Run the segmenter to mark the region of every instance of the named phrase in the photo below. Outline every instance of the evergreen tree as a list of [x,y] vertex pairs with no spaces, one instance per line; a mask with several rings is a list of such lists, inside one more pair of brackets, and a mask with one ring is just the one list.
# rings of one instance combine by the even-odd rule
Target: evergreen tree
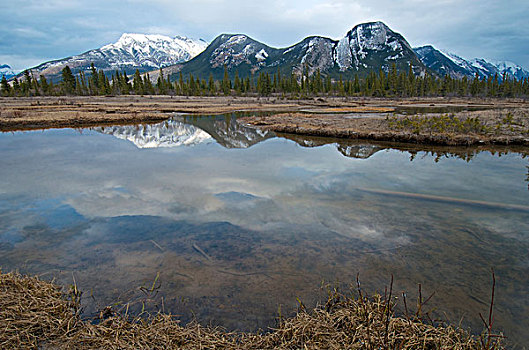
[[28,70],[25,70],[23,74],[24,74],[24,79],[21,84],[21,89],[23,94],[27,96],[31,95],[30,94],[31,85],[31,79],[30,74]]
[[62,78],[61,87],[62,93],[66,95],[71,95],[75,93],[76,83],[76,81],[69,66],[65,66],[62,70],[61,74]]
[[121,81],[121,93],[126,95],[130,94],[130,91],[133,90],[132,86],[126,73],[127,72],[123,72],[123,73]]
[[15,77],[13,83],[13,88],[14,96],[18,96],[20,93],[20,85],[18,80],[17,77]]
[[208,87],[209,93],[210,95],[214,95],[216,93],[215,84],[212,73],[210,73],[208,81]]
[[221,85],[224,95],[228,95],[230,94],[231,86],[231,82],[229,78],[227,67],[224,64],[224,71],[222,83]]
[[98,75],[99,92],[98,93],[103,96],[104,95],[110,94],[110,85],[108,80],[103,71],[104,70],[100,70],[97,75]]
[[146,94],[153,95],[155,94],[154,87],[151,82],[149,74],[147,74],[144,76],[143,83],[144,93]]
[[159,71],[159,75],[158,77],[156,86],[159,93],[159,94],[163,95],[167,94],[167,92],[165,78],[164,79],[162,68],[160,68]]
[[81,90],[83,95],[85,95],[89,94],[89,90],[87,84],[85,73],[82,70],[80,73],[80,80],[79,78],[80,88]]
[[238,94],[242,93],[242,85],[239,76],[238,71],[236,71],[235,74],[234,83],[233,87],[237,94]]
[[0,91],[3,97],[4,96],[8,96],[11,94],[11,90],[10,85],[9,85],[5,76],[4,74],[0,83]]
[[141,77],[140,73],[138,69],[136,69],[133,80],[133,89],[135,94],[138,95],[142,95],[144,94],[144,90],[143,81]]
[[96,95],[99,93],[100,89],[99,83],[98,74],[93,63],[91,63],[90,70],[91,74],[90,77],[89,86],[90,94],[92,95]]

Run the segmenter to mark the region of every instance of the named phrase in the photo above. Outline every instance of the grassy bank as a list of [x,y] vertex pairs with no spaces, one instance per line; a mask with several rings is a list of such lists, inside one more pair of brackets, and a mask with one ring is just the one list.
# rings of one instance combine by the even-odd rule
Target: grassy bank
[[411,143],[447,146],[493,145],[514,145],[529,146],[529,108],[499,108],[495,109],[476,111],[465,111],[453,113],[430,113],[422,115],[407,116],[394,114],[362,115],[345,116],[338,114],[304,113],[283,113],[266,116],[255,116],[240,118],[242,122],[255,127],[280,133],[325,137]]
[[412,311],[411,303],[405,305],[405,315],[400,317],[395,314],[395,298],[390,287],[384,296],[365,297],[360,290],[345,294],[329,288],[328,299],[313,310],[307,310],[301,303],[297,314],[290,318],[280,319],[276,328],[256,333],[227,332],[222,329],[202,326],[195,322],[184,326],[180,325],[177,319],[168,314],[144,315],[134,318],[124,314],[115,314],[109,307],[102,312],[96,323],[81,319],[80,299],[81,293],[74,285],[66,290],[52,283],[40,280],[36,277],[24,276],[14,273],[0,273],[0,348],[62,348],[70,349],[101,348],[138,349],[142,348],[207,349],[274,349],[438,349],[502,349],[499,338],[486,331],[481,337],[472,336],[467,330],[442,324],[433,324],[421,310],[427,301],[421,299],[417,302],[416,311]]
[[[75,97],[0,98],[0,131],[9,131],[52,128],[81,127],[161,122],[175,113],[188,113],[206,115],[240,112],[254,112],[254,116],[243,118],[245,123],[261,128],[283,133],[339,138],[441,145],[471,145],[476,144],[529,145],[529,104],[526,100],[508,99],[449,98],[340,98],[334,97],[297,100],[289,100],[279,96],[262,98],[258,97],[228,97],[138,96],[88,97]],[[450,121],[440,114],[436,116],[428,114],[423,117],[412,118],[397,114],[393,117],[387,117],[402,108],[429,109],[455,109],[463,111],[453,113]],[[467,111],[478,108],[482,110]]]

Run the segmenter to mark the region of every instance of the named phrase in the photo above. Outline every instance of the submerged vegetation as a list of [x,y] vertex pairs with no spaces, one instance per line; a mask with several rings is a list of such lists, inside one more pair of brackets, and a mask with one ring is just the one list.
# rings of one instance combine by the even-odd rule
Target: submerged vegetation
[[1,273],[0,281],[0,347],[5,348],[118,348],[122,349],[143,348],[174,348],[185,349],[208,348],[269,349],[273,348],[290,349],[344,349],[502,349],[502,336],[492,333],[493,317],[494,285],[488,322],[482,317],[486,329],[481,336],[474,336],[461,328],[433,322],[425,308],[431,297],[424,299],[419,291],[415,313],[406,299],[406,294],[402,294],[404,309],[402,317],[395,314],[397,299],[393,293],[392,283],[383,295],[365,296],[358,281],[356,288],[352,287],[350,292],[344,293],[336,288],[327,287],[327,300],[312,310],[307,310],[300,301],[297,314],[289,318],[279,318],[277,327],[265,332],[250,333],[228,332],[220,328],[204,327],[195,322],[182,326],[177,319],[168,314],[130,316],[113,312],[111,308],[106,308],[94,323],[81,318],[81,293],[74,283],[67,292],[52,283],[14,273]]
[[353,79],[331,79],[330,75],[325,76],[318,70],[310,76],[306,67],[300,75],[282,73],[279,68],[275,74],[262,73],[241,78],[236,71],[232,79],[225,67],[223,80],[214,80],[211,73],[208,80],[190,75],[186,77],[181,74],[165,76],[161,68],[155,83],[151,79],[149,74],[142,74],[137,70],[131,79],[126,73],[117,71],[110,75],[96,69],[92,63],[91,70],[75,76],[67,65],[62,71],[62,80],[55,84],[44,76],[37,78],[26,70],[20,82],[16,77],[10,85],[4,77],[0,85],[0,91],[3,96],[11,96],[102,95],[168,95],[201,96],[233,95],[244,96],[266,96],[277,94],[291,98],[303,98],[311,96],[348,96],[393,97],[453,96],[470,97],[529,97],[529,78],[518,80],[507,75],[481,78],[477,75],[473,78],[464,77],[460,79],[452,78],[448,75],[441,77],[427,73],[420,76],[415,75],[411,66],[408,71],[398,71],[394,64],[388,71],[371,72],[366,76],[355,75]]

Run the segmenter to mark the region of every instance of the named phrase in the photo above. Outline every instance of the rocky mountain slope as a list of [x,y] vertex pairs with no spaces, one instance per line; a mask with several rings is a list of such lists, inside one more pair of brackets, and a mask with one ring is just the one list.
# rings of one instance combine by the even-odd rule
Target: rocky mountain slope
[[298,76],[307,73],[311,75],[318,70],[324,75],[337,79],[341,76],[345,79],[350,79],[358,74],[360,78],[373,71],[377,72],[381,69],[387,72],[394,64],[400,70],[408,70],[411,65],[415,74],[419,75],[428,72],[443,76],[447,74],[456,78],[480,76],[481,78],[497,74],[501,77],[504,72],[518,79],[529,77],[529,72],[520,66],[510,62],[492,62],[482,59],[467,60],[456,55],[440,51],[431,46],[425,46],[413,49],[403,36],[395,32],[382,22],[371,22],[357,25],[338,40],[317,36],[308,37],[296,44],[286,48],[274,48],[253,39],[243,34],[220,34],[209,46],[204,40],[196,40],[178,36],[172,38],[164,35],[123,34],[117,42],[74,56],[54,61],[46,62],[32,69],[33,76],[46,75],[48,79],[59,81],[61,70],[68,64],[74,74],[88,70],[92,62],[97,69],[110,74],[116,70],[124,71],[131,76],[137,68],[142,72],[152,72],[151,77],[156,80],[158,68],[163,67],[165,75],[170,75],[174,81],[181,72],[186,78],[189,74],[207,80],[210,74],[216,79],[222,79],[225,66],[232,80],[237,72],[240,77],[255,76],[262,72],[272,74],[278,71],[287,76],[293,73]]
[[451,53],[446,53],[436,49],[432,46],[428,45],[414,49],[419,58],[426,66],[442,76],[449,75],[454,78],[460,78],[465,77],[473,78],[476,74],[481,78],[497,75],[501,78],[504,73],[519,80],[529,77],[529,72],[522,67],[511,62],[505,61],[494,62],[479,58],[468,60]]
[[102,70],[109,73],[118,70],[133,74],[137,68],[142,72],[182,63],[194,57],[204,50],[207,46],[206,41],[177,36],[172,38],[164,35],[131,34],[125,33],[114,43],[106,45],[98,49],[91,50],[79,55],[44,63],[31,69],[34,76],[44,75],[52,79],[57,79],[60,75],[62,69],[67,65],[71,68],[74,74],[88,70],[92,62],[97,70]]
[[138,148],[149,148],[191,146],[203,143],[216,142],[226,148],[248,148],[256,144],[274,136],[274,133],[269,131],[262,131],[239,124],[235,118],[226,117],[206,118],[197,118],[181,116],[176,116],[161,123],[156,124],[132,125],[105,127],[98,127],[94,128],[95,131],[113,136],[117,138],[130,141]]
[[9,65],[5,64],[1,65],[0,66],[0,77],[1,79],[4,75],[6,78],[7,79],[9,79],[15,75],[15,74]]
[[270,47],[245,35],[239,34],[234,35],[224,34],[217,37],[206,50],[196,57],[183,65],[182,74],[192,74],[201,78],[207,78],[210,73],[217,79],[221,79],[225,66],[232,78],[237,70],[240,77],[261,72],[274,73],[279,69],[283,75],[293,72],[298,75],[306,71],[311,75],[317,70],[333,77],[351,77],[356,74],[363,75],[373,70],[377,71],[381,68],[386,71],[395,63],[399,69],[408,69],[410,63],[417,74],[427,70],[403,36],[393,31],[381,21],[357,25],[338,41],[323,37],[315,36],[306,38],[301,42],[289,47],[280,49]]

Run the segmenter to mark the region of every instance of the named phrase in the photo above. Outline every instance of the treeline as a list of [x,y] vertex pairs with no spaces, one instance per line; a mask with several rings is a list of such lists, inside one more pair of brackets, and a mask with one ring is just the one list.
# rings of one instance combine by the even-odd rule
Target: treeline
[[29,71],[24,71],[24,77],[19,81],[15,78],[11,86],[4,77],[0,84],[0,91],[3,96],[74,95],[82,96],[105,95],[176,95],[199,96],[232,95],[251,95],[267,96],[277,94],[301,98],[312,96],[363,96],[386,97],[415,97],[430,96],[525,97],[529,96],[529,78],[518,80],[507,75],[482,78],[478,77],[455,79],[447,75],[441,78],[428,73],[416,77],[410,65],[408,71],[398,71],[394,64],[387,73],[380,69],[378,73],[372,72],[362,79],[356,74],[353,79],[333,79],[329,76],[323,76],[319,70],[309,76],[307,68],[300,76],[295,74],[283,75],[278,68],[276,74],[261,73],[256,76],[240,77],[237,72],[231,80],[225,67],[222,80],[214,80],[211,74],[208,80],[196,78],[191,75],[184,77],[181,72],[175,81],[171,81],[169,76],[165,77],[161,68],[157,80],[153,85],[148,74],[142,74],[137,70],[130,79],[125,72],[116,72],[109,77],[102,70],[97,71],[92,63],[89,74],[82,72],[75,76],[67,65],[62,71],[62,80],[56,84],[47,81],[46,77],[41,75],[38,80],[31,75]]

